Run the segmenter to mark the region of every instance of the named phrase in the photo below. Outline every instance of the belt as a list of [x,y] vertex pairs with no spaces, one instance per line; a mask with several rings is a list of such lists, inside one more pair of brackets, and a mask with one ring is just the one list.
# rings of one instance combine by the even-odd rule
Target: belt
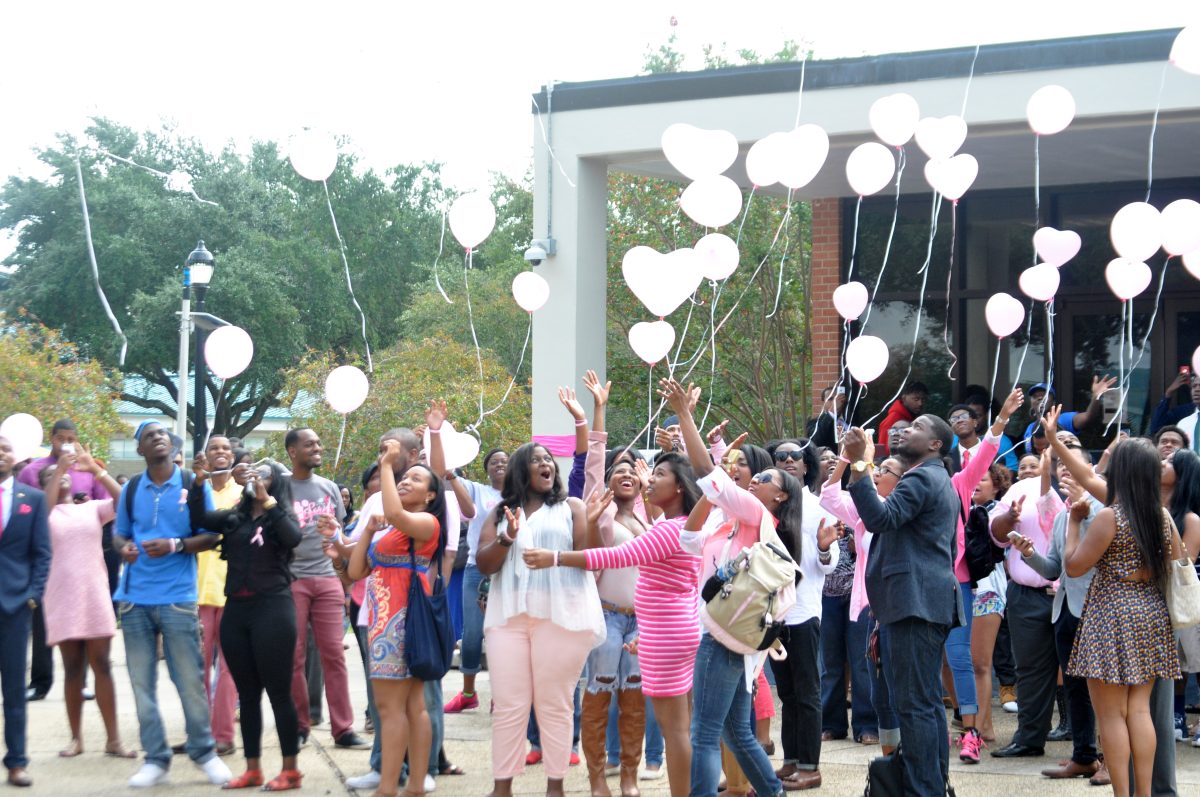
[[630,607],[621,607],[607,601],[602,600],[601,603],[603,610],[612,612],[628,616],[635,616],[635,610]]
[[1051,596],[1056,595],[1056,590],[1052,587],[1031,587],[1014,581],[1013,583],[1020,588],[1031,591],[1038,594],[1043,594]]

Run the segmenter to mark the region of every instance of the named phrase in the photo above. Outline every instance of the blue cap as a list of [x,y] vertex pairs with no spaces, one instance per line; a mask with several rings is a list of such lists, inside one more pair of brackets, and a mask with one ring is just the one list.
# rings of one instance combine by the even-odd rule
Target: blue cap
[[671,415],[664,420],[663,424],[664,428],[670,426],[679,425],[679,417],[676,415]]
[[134,433],[135,440],[139,441],[146,427],[152,424],[162,425],[158,420],[143,420],[137,427]]
[[1034,384],[1030,387],[1028,392],[1031,393],[1040,389],[1047,392],[1050,395],[1056,395],[1055,391],[1049,384],[1042,382]]

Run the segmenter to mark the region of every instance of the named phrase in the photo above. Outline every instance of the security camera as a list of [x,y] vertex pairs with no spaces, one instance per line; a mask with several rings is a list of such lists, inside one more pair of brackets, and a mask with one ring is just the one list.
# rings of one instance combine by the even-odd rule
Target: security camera
[[524,259],[530,263],[534,267],[539,266],[547,256],[546,249],[536,242],[524,252]]

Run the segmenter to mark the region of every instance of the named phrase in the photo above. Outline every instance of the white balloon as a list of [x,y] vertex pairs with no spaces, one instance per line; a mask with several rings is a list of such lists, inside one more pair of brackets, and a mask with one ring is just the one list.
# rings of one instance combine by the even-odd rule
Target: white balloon
[[350,413],[360,407],[365,400],[369,392],[369,382],[365,372],[354,366],[341,366],[332,370],[325,381],[325,396],[327,401],[334,410],[342,414]]
[[1163,240],[1161,215],[1157,209],[1145,202],[1135,202],[1126,205],[1119,210],[1112,219],[1110,230],[1111,240],[1116,251],[1121,257],[1135,261],[1145,261],[1158,251]]
[[190,174],[184,171],[177,170],[172,172],[167,176],[166,185],[169,190],[184,193],[194,193],[193,179]]
[[1018,300],[1006,292],[999,292],[990,297],[985,307],[985,315],[988,326],[992,333],[999,338],[1004,338],[1016,331],[1024,321],[1025,313],[1024,305]]
[[[463,432],[457,432],[452,424],[448,421],[444,421],[440,430],[440,439],[447,469],[455,469],[464,467],[472,462],[478,455],[480,451],[480,441],[471,434]],[[430,451],[431,438],[430,431],[426,428],[423,439],[424,451]]]
[[869,112],[869,120],[872,129],[881,140],[894,147],[903,146],[912,138],[919,120],[919,108],[916,100],[908,93],[896,93],[877,99],[871,106]]
[[968,132],[967,124],[961,116],[952,115],[943,117],[928,117],[921,119],[917,125],[915,136],[918,145],[929,158],[934,160],[947,159],[955,155],[964,142]]
[[817,174],[825,163],[829,149],[829,137],[824,129],[814,124],[805,124],[783,134],[781,141],[782,156],[779,182],[791,189],[798,189],[808,184]]
[[492,231],[496,220],[496,211],[489,198],[477,190],[459,197],[452,203],[448,213],[448,222],[455,237],[464,248],[473,249],[485,240]]
[[757,187],[766,187],[779,182],[783,159],[786,134],[779,132],[774,132],[756,142],[748,150],[745,163],[747,175],[753,185]]
[[893,154],[883,145],[877,142],[867,142],[856,147],[848,157],[846,165],[847,179],[852,189],[860,196],[868,196],[876,193],[888,184],[894,175],[896,163]]
[[1200,248],[1200,203],[1190,199],[1181,199],[1168,204],[1161,213],[1163,233],[1162,247],[1171,255],[1179,255]]
[[1192,369],[1192,373],[1195,374],[1200,373],[1200,347],[1199,345],[1193,353],[1191,361]]
[[205,342],[205,358],[209,369],[221,379],[231,379],[242,373],[251,362],[254,352],[254,344],[249,334],[242,328],[230,325],[217,328],[208,337]]
[[1169,55],[1169,61],[1178,68],[1193,75],[1200,75],[1200,26],[1191,25],[1182,29],[1175,39]]
[[1077,232],[1066,230],[1060,230],[1050,227],[1042,227],[1037,230],[1033,237],[1033,245],[1035,250],[1045,263],[1060,267],[1074,257],[1079,251],[1081,247],[1081,237]]
[[692,180],[721,174],[735,161],[739,152],[738,141],[732,133],[724,130],[708,130],[684,123],[676,123],[669,126],[662,134],[661,142],[663,151],[670,163],[682,174]]
[[1060,285],[1060,273],[1057,267],[1049,263],[1041,263],[1023,271],[1019,277],[1019,286],[1022,292],[1029,297],[1038,301],[1048,302],[1054,298]]
[[978,163],[974,156],[967,154],[959,154],[945,160],[931,160],[926,163],[924,170],[927,181],[932,187],[946,198],[955,202],[970,188],[978,174]]
[[711,233],[702,237],[695,245],[694,250],[696,254],[697,263],[703,277],[715,281],[726,279],[735,271],[739,264],[740,254],[736,241],[722,233]]
[[846,349],[846,367],[854,378],[860,382],[867,383],[872,382],[881,375],[888,365],[890,355],[887,344],[878,337],[870,335],[862,335],[851,340]]
[[697,290],[703,277],[702,268],[694,250],[685,248],[664,255],[647,246],[638,246],[629,250],[623,258],[622,273],[629,288],[651,313],[662,318],[673,312]]
[[1126,301],[1134,298],[1146,290],[1152,280],[1152,272],[1146,263],[1125,258],[1116,258],[1107,265],[1105,272],[1106,281],[1114,295],[1121,300]]
[[337,143],[331,135],[323,131],[312,129],[307,129],[294,135],[289,142],[289,158],[293,167],[298,174],[306,179],[318,182],[326,180],[336,168],[338,157]]
[[847,321],[856,320],[864,311],[869,301],[869,294],[865,285],[857,281],[851,281],[837,287],[833,292],[832,299],[835,308],[841,317]]
[[1052,135],[1062,131],[1073,121],[1076,111],[1076,103],[1071,93],[1064,87],[1057,85],[1047,85],[1034,92],[1027,104],[1027,116],[1031,129],[1039,135]]
[[628,338],[631,346],[637,355],[648,364],[653,364],[666,357],[675,341],[675,331],[670,323],[662,319],[652,322],[638,322],[631,327],[628,334]]
[[680,198],[680,206],[686,215],[699,224],[708,227],[720,227],[735,220],[741,212],[743,199],[740,188],[733,180],[722,175],[712,175],[699,178],[685,188]]
[[544,306],[549,297],[550,289],[549,285],[545,279],[535,272],[528,271],[517,274],[512,284],[512,292],[515,300],[525,311],[532,313]]
[[17,413],[7,417],[0,425],[0,436],[6,437],[12,445],[14,462],[19,462],[32,458],[42,443],[44,432],[40,421],[34,416],[27,413]]
[[[1196,279],[1200,280],[1200,249],[1197,249],[1183,255],[1182,259],[1186,270]],[[1200,373],[1200,369],[1197,369],[1197,373]]]

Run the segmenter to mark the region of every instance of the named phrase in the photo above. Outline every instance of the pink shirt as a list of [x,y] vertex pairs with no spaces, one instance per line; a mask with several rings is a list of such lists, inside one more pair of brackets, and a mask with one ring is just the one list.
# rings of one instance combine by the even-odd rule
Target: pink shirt
[[821,506],[852,529],[857,556],[853,577],[849,614],[851,621],[857,621],[863,609],[870,607],[865,586],[865,575],[872,533],[866,530],[849,494],[842,490],[840,482],[823,485],[820,497]]
[[[734,522],[740,523],[727,556],[732,557],[745,548],[758,542],[761,523],[765,508],[761,501],[748,491],[738,486],[721,467],[717,467],[708,475],[696,481],[711,503],[723,510],[727,519],[727,525],[705,539],[702,551],[701,583],[705,582],[715,573],[717,560],[722,554]],[[772,515],[771,523],[777,522]]]
[[[951,481],[959,497],[964,511],[969,512],[971,507],[973,494],[975,488],[995,459],[1000,439],[992,435],[989,429],[970,457],[968,463],[958,472],[952,475]],[[961,583],[970,582],[970,576],[965,560],[965,530],[962,512],[956,520],[956,554],[954,567],[957,580]]]
[[[1065,507],[1064,501],[1052,490],[1041,496],[1041,478],[1031,477],[1016,482],[1006,493],[1003,502],[997,501],[989,515],[991,523],[1001,515],[1009,512],[1013,503],[1024,496],[1021,514],[1012,530],[1032,540],[1036,551],[1044,556],[1051,546],[1054,517]],[[1008,543],[1002,543],[993,537],[993,544],[1007,548],[1006,558],[1010,580],[1027,587],[1038,588],[1052,587],[1055,583],[1046,579],[1027,565],[1020,552]]]

